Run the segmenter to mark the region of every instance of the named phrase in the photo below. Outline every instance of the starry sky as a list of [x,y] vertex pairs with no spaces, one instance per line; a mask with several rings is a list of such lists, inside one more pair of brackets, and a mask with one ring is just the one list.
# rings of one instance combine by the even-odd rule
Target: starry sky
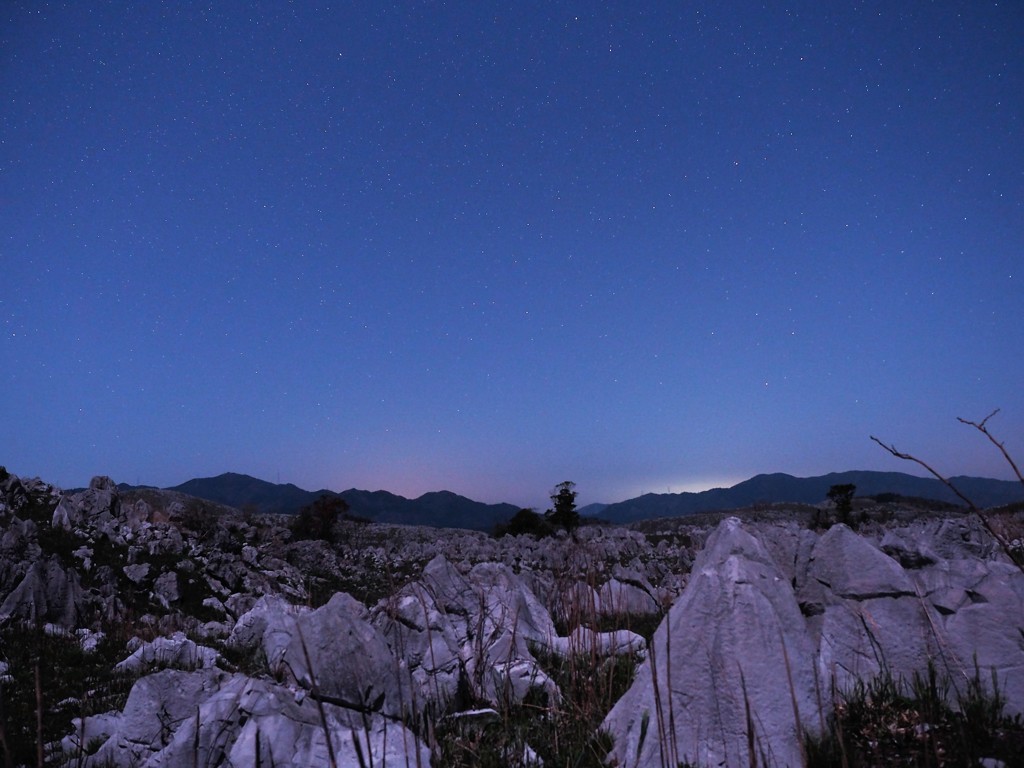
[[543,508],[554,484],[572,478],[584,503],[731,484],[763,471],[810,475],[852,469],[915,471],[868,440],[871,433],[926,458],[946,473],[1009,477],[997,453],[955,417],[979,419],[999,406],[990,428],[1024,458],[1024,56],[1024,7],[1014,2],[414,2],[15,2],[0,10],[0,464],[70,488],[97,474],[162,487],[231,470],[312,489],[380,488],[411,497],[442,487],[474,498]]

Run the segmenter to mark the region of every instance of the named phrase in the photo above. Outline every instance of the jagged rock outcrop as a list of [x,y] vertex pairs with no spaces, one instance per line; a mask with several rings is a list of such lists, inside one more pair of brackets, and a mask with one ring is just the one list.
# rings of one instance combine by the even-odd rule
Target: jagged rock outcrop
[[299,614],[292,628],[288,643],[280,657],[280,663],[301,687],[315,691],[322,699],[356,711],[379,712],[396,718],[410,709],[406,696],[409,685],[384,636],[365,619],[366,607],[345,593],[336,593],[327,604],[316,610]]
[[1010,714],[1024,714],[1024,577],[1018,567],[1005,561],[981,561],[969,559],[942,560],[929,568],[913,572],[921,598],[936,612],[932,616],[941,652],[935,664],[952,679],[957,691],[963,691],[965,680],[973,677],[976,670],[983,683],[989,684],[994,676],[1006,698],[1006,711]]
[[929,659],[939,658],[942,640],[935,632],[936,614],[919,596],[914,582],[900,564],[844,525],[836,525],[821,537],[812,551],[806,585],[819,593],[822,614],[811,621],[808,628],[817,639],[819,675],[829,686],[832,676],[839,690],[847,690],[856,680],[869,680],[885,670],[895,670],[909,678],[915,672],[924,672]]
[[[649,654],[632,687],[607,716],[603,726],[616,739],[612,757],[622,766],[640,766],[685,760],[702,765],[749,765],[751,742],[760,765],[801,765],[801,733],[814,732],[832,708],[829,693],[884,673],[905,684],[932,665],[952,683],[951,700],[976,673],[983,686],[996,679],[1010,715],[1023,711],[1024,699],[1024,575],[969,523],[940,521],[930,527],[914,526],[917,537],[909,540],[905,533],[885,534],[885,547],[900,560],[841,524],[819,536],[787,526],[746,529],[734,518],[719,525],[696,560],[688,585],[656,633]],[[950,529],[965,546],[957,550]]]
[[374,623],[379,626],[412,675],[415,701],[446,701],[459,695],[460,685],[468,688],[473,695],[493,702],[522,699],[536,688],[557,699],[558,689],[534,659],[531,646],[547,648],[557,635],[549,612],[516,574],[503,564],[480,563],[464,575],[440,554],[424,568],[422,579],[409,585],[376,607]]
[[675,765],[680,760],[703,765],[749,765],[748,736],[752,722],[757,754],[766,754],[774,765],[797,765],[800,761],[800,730],[789,701],[793,698],[802,718],[815,710],[814,650],[792,588],[762,544],[733,519],[719,526],[694,565],[689,584],[655,634],[648,657],[631,688],[610,712],[603,726],[615,739],[613,755],[621,766]]
[[53,513],[52,522],[53,527],[69,530],[88,521],[91,527],[108,535],[114,534],[120,511],[120,499],[117,487],[112,479],[103,475],[92,478],[88,489],[74,494],[64,494]]
[[78,753],[78,738],[84,735],[84,743],[89,744],[102,739],[103,743],[85,762],[85,766],[141,766],[152,756],[166,747],[172,737],[185,722],[195,718],[201,703],[219,690],[229,676],[221,670],[207,669],[190,672],[168,669],[141,678],[135,683],[122,712],[74,722],[74,732],[65,748],[72,753]]
[[198,644],[187,638],[183,632],[177,632],[169,637],[158,637],[152,641],[140,643],[130,656],[115,665],[116,670],[122,672],[139,672],[154,667],[164,667],[188,670],[213,667],[221,656],[215,649]]
[[613,577],[603,584],[598,591],[598,611],[601,616],[632,615],[648,615],[660,613],[661,607],[655,595],[656,591],[647,578],[637,571],[618,568]]
[[53,623],[69,629],[78,626],[84,612],[85,597],[77,572],[63,567],[57,557],[50,557],[44,561],[38,561],[29,568],[20,582],[7,596],[0,606],[0,622],[17,619],[35,623]]
[[267,765],[303,767],[335,764],[339,766],[378,765],[430,765],[429,750],[401,721],[338,706],[330,702],[317,702],[311,697],[298,697],[289,689],[265,680],[257,680],[238,675],[228,679],[221,688],[198,706],[195,717],[182,723],[166,747],[145,763],[145,768],[172,768],[176,766]]
[[[40,481],[5,477],[0,480],[0,628],[23,619],[65,627],[67,640],[94,649],[131,627],[150,641],[130,640],[117,671],[139,677],[124,707],[77,722],[64,747],[89,766],[286,765],[328,764],[327,733],[339,765],[357,765],[359,753],[396,764],[428,765],[430,752],[403,724],[444,711],[452,724],[462,709],[558,701],[559,656],[602,663],[606,656],[627,655],[641,662],[633,685],[604,719],[614,745],[610,757],[624,768],[687,760],[702,765],[747,765],[751,738],[758,761],[777,766],[800,764],[800,733],[816,731],[832,704],[830,692],[883,672],[906,680],[932,665],[952,682],[951,697],[977,672],[983,685],[996,678],[1010,713],[1024,713],[1024,578],[976,518],[960,515],[814,531],[798,520],[699,522],[684,531],[666,526],[650,541],[636,530],[592,528],[540,540],[396,526],[342,524],[333,542],[294,541],[286,521],[200,507],[178,494],[121,495],[109,478],[96,478],[87,490],[66,495]],[[659,615],[672,606],[650,643],[631,631],[626,616]],[[79,756],[78,738],[95,753]]]
[[67,754],[79,754],[78,740],[84,737],[86,743],[104,742],[93,754],[81,756],[84,768],[104,766],[156,768],[183,766],[263,765],[296,766],[329,765],[331,755],[338,766],[359,765],[360,753],[366,764],[429,765],[429,751],[399,720],[346,708],[302,694],[267,679],[257,679],[213,669],[190,672],[167,670],[143,677],[136,683],[122,712],[74,722],[74,732],[64,740],[64,748]]

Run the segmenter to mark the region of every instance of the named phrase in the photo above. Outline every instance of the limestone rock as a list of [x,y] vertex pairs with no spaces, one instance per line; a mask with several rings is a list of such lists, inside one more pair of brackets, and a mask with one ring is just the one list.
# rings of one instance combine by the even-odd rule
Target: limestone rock
[[86,598],[77,573],[74,569],[65,569],[56,556],[44,561],[38,561],[29,568],[20,582],[0,605],[0,620],[13,618],[36,622],[50,622],[68,628],[76,627],[84,612]]
[[604,616],[643,615],[656,614],[659,610],[658,602],[653,595],[654,589],[648,583],[644,586],[636,581],[625,582],[613,577],[599,588],[598,595],[598,609],[600,614]]
[[580,656],[591,658],[617,655],[646,653],[646,641],[640,634],[627,630],[616,630],[605,632],[598,632],[586,627],[578,627],[566,637],[554,638],[549,647],[551,651],[563,657]]
[[332,756],[337,766],[380,765],[429,765],[429,751],[400,721],[388,719],[378,714],[367,715],[324,702],[320,706],[310,697],[297,697],[288,689],[265,680],[255,680],[238,675],[231,679],[198,706],[196,716],[183,722],[166,747],[145,764],[146,768],[175,768],[183,765],[209,767],[221,765],[251,766],[266,765],[302,767],[330,765]]
[[470,687],[475,695],[496,704],[510,696],[519,701],[532,689],[542,690],[552,701],[559,698],[557,687],[536,663],[530,645],[547,647],[557,635],[549,613],[520,577],[502,563],[480,563],[464,575],[440,554],[425,567],[420,581],[404,588],[393,600],[383,602],[375,611],[374,623],[380,627],[410,673],[420,702],[431,699],[443,701],[457,693],[460,684]]
[[141,645],[127,658],[116,665],[115,669],[122,671],[140,671],[156,666],[189,670],[213,667],[219,658],[217,651],[209,647],[198,645],[180,631],[169,637],[161,637]]
[[90,527],[109,536],[115,536],[120,510],[120,496],[116,485],[109,477],[99,476],[93,478],[88,489],[74,494],[63,494],[54,512],[51,525],[67,530],[87,523]]
[[899,563],[858,535],[846,526],[840,524],[832,527],[822,536],[814,547],[811,557],[810,576],[828,589],[837,597],[862,600],[870,598],[887,597],[896,598],[915,595],[916,591],[912,582]]
[[[214,669],[192,672],[165,670],[141,678],[134,684],[123,709],[114,722],[106,718],[102,729],[110,734],[106,741],[88,760],[87,766],[138,766],[166,747],[184,722],[195,718],[200,704],[221,686],[228,676],[224,672]],[[97,730],[88,726],[91,717],[86,722],[86,733]]]
[[307,611],[305,607],[291,605],[281,597],[273,596],[263,596],[253,606],[237,620],[227,641],[229,646],[251,650],[260,649],[263,653],[270,672],[277,673],[281,666],[283,657],[293,635],[298,615]]
[[281,660],[302,687],[315,690],[327,700],[355,710],[377,711],[396,717],[401,715],[408,702],[403,699],[409,687],[383,635],[364,619],[367,608],[346,593],[337,593],[321,608],[298,616]]
[[172,604],[177,602],[180,598],[179,580],[176,572],[172,571],[168,571],[163,573],[155,579],[153,587],[153,594],[165,608],[169,608]]
[[977,673],[982,683],[990,690],[993,674],[1006,701],[1006,713],[1011,714],[1024,714],[1024,574],[1015,566],[996,561],[987,563],[986,573],[972,583],[964,585],[963,593],[966,598],[955,611],[938,618],[952,669],[952,677],[959,682]]
[[[806,728],[816,721],[813,651],[793,590],[762,544],[742,528],[738,520],[729,519],[716,528],[696,562],[690,582],[654,636],[647,661],[641,666],[633,685],[605,718],[604,727],[615,738],[612,757],[626,768],[687,761],[701,765],[749,765],[748,722],[753,722],[755,749],[771,757],[772,765],[800,765],[797,716]],[[799,715],[788,704],[794,696]]]
[[168,670],[141,678],[133,687],[123,712],[76,720],[74,733],[64,740],[65,751],[77,755],[78,737],[84,735],[87,743],[99,739],[106,739],[100,748],[81,762],[85,768],[143,766],[147,768],[174,768],[185,765],[206,768],[227,765],[257,765],[298,766],[328,765],[332,754],[338,766],[360,765],[359,754],[368,765],[429,765],[429,751],[400,721],[346,709],[327,702],[319,703],[271,681],[210,670],[191,672]]
[[122,571],[129,580],[135,584],[140,584],[146,579],[149,574],[151,567],[149,563],[135,563],[124,567],[123,566]]

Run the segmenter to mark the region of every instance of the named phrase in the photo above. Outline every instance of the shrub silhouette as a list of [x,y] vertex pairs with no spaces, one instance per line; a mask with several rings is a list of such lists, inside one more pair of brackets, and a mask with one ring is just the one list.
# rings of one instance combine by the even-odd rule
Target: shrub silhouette
[[830,487],[827,493],[827,498],[834,504],[840,523],[849,524],[852,510],[852,502],[856,489],[855,484],[837,484]]
[[499,524],[496,529],[496,536],[515,535],[527,534],[540,538],[552,535],[555,530],[546,518],[536,513],[533,509],[525,508],[520,510],[504,524]]
[[339,497],[324,494],[308,505],[301,508],[291,526],[292,532],[296,539],[318,539],[330,542],[334,523],[345,516],[349,508],[345,500]]
[[575,500],[578,494],[575,490],[575,483],[571,481],[564,481],[556,486],[550,497],[553,503],[553,508],[546,513],[547,520],[553,525],[571,531],[578,527],[580,522],[580,516],[576,509]]

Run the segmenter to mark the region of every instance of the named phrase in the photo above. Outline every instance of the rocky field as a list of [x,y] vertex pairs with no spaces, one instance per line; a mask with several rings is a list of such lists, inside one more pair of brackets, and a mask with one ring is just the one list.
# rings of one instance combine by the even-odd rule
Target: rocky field
[[169,491],[120,492],[108,477],[75,494],[4,472],[0,474],[0,758],[4,765],[131,766],[575,766],[1024,765],[1024,553],[1021,511],[995,510],[979,516],[905,500],[856,502],[849,525],[833,524],[825,507],[775,506],[616,526],[591,525],[543,539],[339,520],[319,539],[298,538],[292,518],[248,514]]

